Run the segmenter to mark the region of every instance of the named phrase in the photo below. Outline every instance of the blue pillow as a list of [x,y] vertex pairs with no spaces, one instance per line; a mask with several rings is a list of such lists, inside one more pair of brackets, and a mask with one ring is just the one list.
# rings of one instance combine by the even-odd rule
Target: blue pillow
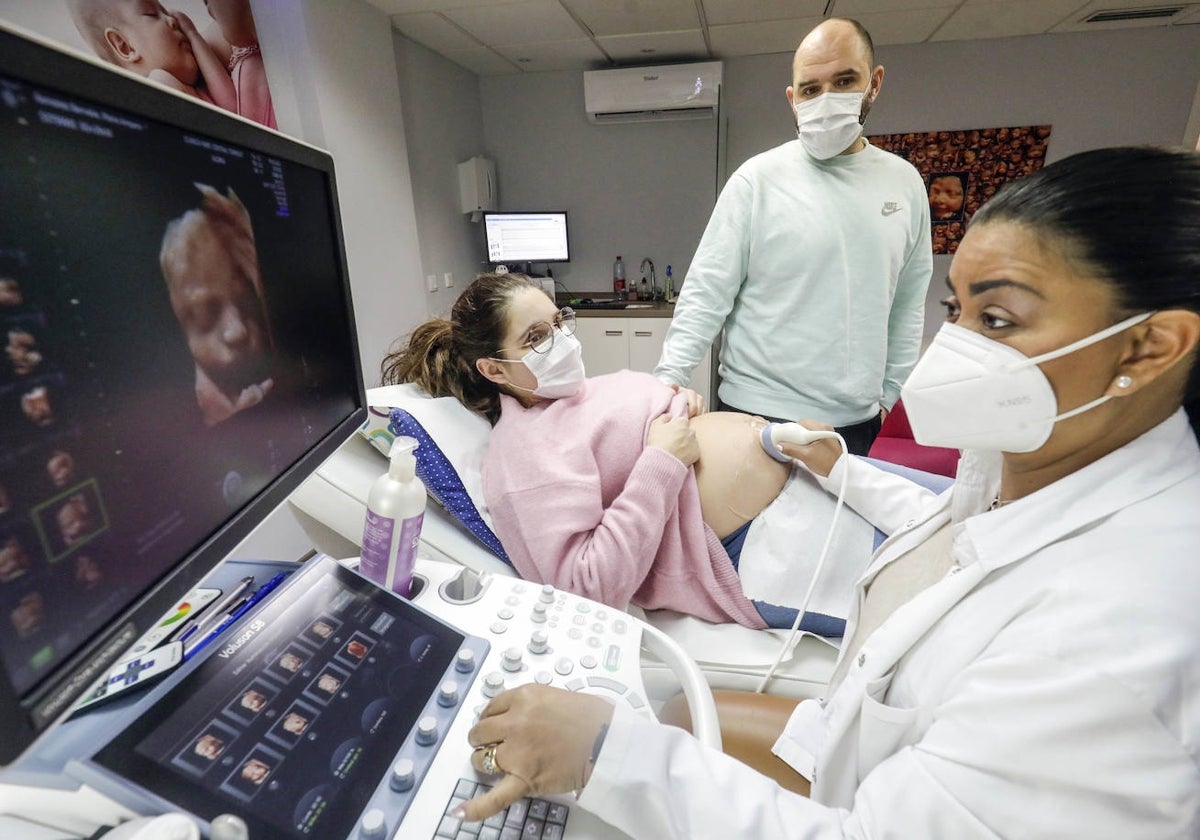
[[450,461],[421,424],[407,410],[393,407],[389,414],[389,430],[394,435],[403,435],[415,438],[419,442],[416,451],[416,473],[430,494],[453,516],[457,519],[494,554],[506,563],[512,565],[498,538],[482,517]]

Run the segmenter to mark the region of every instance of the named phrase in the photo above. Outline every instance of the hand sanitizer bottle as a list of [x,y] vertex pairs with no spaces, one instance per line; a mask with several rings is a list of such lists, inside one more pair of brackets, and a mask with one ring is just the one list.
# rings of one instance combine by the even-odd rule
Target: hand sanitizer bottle
[[405,598],[409,595],[426,502],[426,487],[416,476],[414,451],[419,443],[414,437],[398,436],[389,450],[389,469],[374,482],[368,494],[367,511],[362,543],[360,574]]

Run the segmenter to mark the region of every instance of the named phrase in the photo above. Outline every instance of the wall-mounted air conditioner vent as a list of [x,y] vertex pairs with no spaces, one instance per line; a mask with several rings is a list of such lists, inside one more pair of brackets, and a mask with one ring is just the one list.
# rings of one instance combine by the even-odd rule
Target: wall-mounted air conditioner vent
[[585,108],[589,120],[595,123],[619,123],[712,118],[716,113],[719,102],[719,92],[722,76],[722,64],[718,62],[695,63],[589,71],[584,73],[584,90]]

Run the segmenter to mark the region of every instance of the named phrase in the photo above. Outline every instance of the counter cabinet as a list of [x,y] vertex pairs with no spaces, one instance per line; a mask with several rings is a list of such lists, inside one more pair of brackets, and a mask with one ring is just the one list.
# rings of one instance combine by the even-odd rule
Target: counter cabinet
[[[667,330],[671,322],[670,317],[629,317],[590,314],[576,319],[576,336],[582,345],[585,368],[589,376],[602,375],[624,369],[653,373],[661,353]],[[707,405],[712,406],[712,353],[711,348],[693,371],[688,386],[703,396]]]

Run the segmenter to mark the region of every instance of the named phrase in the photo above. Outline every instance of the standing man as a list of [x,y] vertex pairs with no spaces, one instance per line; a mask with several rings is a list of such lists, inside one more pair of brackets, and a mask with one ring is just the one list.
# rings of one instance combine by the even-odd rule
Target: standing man
[[813,418],[833,423],[853,453],[865,455],[919,355],[926,293],[932,268],[929,202],[922,178],[909,162],[871,146],[862,135],[862,126],[883,82],[884,68],[876,64],[871,36],[856,21],[834,18],[822,22],[803,39],[793,58],[793,83],[785,90],[797,124],[798,139],[755,156],[739,167],[722,190],[686,277],[655,374],[666,383],[683,385],[722,328],[719,396],[722,407],[782,420]]

